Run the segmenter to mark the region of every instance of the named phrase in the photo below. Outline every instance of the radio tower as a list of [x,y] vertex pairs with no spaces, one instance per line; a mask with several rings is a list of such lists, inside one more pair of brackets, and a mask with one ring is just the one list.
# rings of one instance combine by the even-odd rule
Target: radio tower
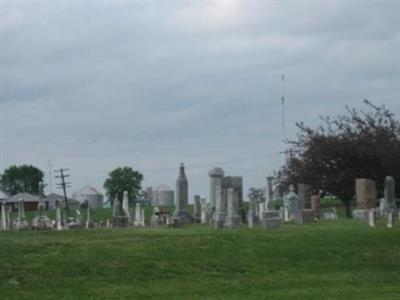
[[285,118],[285,74],[283,74],[281,75],[282,89],[282,95],[281,99],[282,111],[282,141],[284,142],[286,138]]
[[51,160],[48,160],[48,165],[47,163],[48,171],[48,178],[49,176],[48,182],[49,194],[51,194],[53,192],[52,187],[52,170],[53,164],[52,166]]

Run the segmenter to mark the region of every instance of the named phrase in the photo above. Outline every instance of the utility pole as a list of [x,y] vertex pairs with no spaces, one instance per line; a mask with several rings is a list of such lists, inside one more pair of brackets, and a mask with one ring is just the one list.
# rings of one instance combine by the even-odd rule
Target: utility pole
[[66,182],[65,179],[66,178],[70,177],[70,175],[63,173],[65,172],[69,170],[70,169],[64,169],[60,168],[59,170],[55,170],[55,172],[59,173],[61,175],[57,175],[54,177],[61,180],[61,182],[59,183],[57,183],[57,188],[63,190],[65,205],[65,207],[67,215],[68,215],[68,201],[66,192],[66,188],[72,187],[70,182]]

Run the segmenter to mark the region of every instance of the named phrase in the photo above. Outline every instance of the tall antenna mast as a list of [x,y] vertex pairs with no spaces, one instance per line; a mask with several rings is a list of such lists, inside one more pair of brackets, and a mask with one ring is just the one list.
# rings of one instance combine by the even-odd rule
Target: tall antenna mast
[[286,138],[286,134],[285,119],[285,74],[283,74],[281,75],[282,87],[282,95],[281,99],[282,111],[282,140],[283,142]]
[[48,182],[49,194],[51,194],[53,192],[52,187],[52,170],[53,164],[52,166],[51,160],[48,160],[48,165],[47,163],[48,171],[48,179],[49,177]]

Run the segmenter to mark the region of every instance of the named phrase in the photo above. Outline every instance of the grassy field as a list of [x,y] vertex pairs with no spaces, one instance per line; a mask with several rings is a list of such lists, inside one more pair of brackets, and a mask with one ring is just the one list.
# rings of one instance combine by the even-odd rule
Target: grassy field
[[273,231],[241,229],[237,230],[211,230],[206,227],[193,225],[182,229],[104,230],[49,232],[0,232],[0,299],[201,299],[400,299],[400,226],[388,230],[382,223],[376,228],[369,228],[366,224],[350,220],[324,221],[310,225],[285,225],[283,229]]

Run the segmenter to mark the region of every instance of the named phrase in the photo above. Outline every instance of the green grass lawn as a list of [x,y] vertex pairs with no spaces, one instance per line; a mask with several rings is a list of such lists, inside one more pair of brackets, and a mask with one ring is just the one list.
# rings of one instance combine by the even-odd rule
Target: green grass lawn
[[44,232],[0,232],[0,299],[198,299],[400,299],[400,226],[390,229],[381,224],[376,228],[369,228],[365,223],[349,220],[324,221],[311,225],[285,225],[283,229],[273,231],[241,229],[237,230],[214,230],[201,226],[191,226],[181,229],[165,229],[123,230],[111,229],[82,231]]

